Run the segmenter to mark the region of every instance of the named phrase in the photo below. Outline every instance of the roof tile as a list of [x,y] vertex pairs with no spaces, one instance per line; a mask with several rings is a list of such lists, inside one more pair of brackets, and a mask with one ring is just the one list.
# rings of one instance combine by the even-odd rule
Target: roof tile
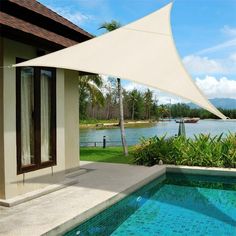
[[59,15],[55,12],[43,5],[37,1],[33,0],[7,0],[9,1],[16,4],[20,6],[28,9],[39,14],[51,19],[72,29],[82,34],[88,36],[86,37],[92,38],[93,36],[87,32],[71,22]]
[[19,30],[23,31],[23,32],[31,34],[43,39],[50,41],[62,46],[67,47],[77,44],[78,42],[75,41],[62,36],[32,24],[28,22],[22,20],[15,17],[2,12],[0,12],[0,26],[3,25]]

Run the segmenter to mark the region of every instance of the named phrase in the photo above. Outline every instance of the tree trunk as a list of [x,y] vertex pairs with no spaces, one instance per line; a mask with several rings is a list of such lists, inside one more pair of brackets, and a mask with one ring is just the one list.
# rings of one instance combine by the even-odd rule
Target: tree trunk
[[95,118],[95,108],[93,104],[92,106],[92,116],[94,120]]
[[125,136],[124,121],[123,104],[121,83],[119,78],[117,78],[118,90],[119,101],[120,119],[120,123],[121,137],[123,149],[124,155],[127,156],[128,154],[128,150]]
[[110,103],[108,103],[107,111],[106,118],[108,121],[110,118]]
[[132,120],[134,120],[134,105],[135,105],[133,100],[132,109]]

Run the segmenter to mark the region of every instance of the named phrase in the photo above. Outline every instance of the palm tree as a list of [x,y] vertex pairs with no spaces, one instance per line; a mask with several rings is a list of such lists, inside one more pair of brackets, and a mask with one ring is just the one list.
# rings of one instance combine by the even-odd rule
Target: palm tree
[[169,111],[166,105],[160,105],[158,109],[160,116],[162,119],[167,116],[168,116],[169,112]]
[[134,120],[135,108],[136,105],[138,100],[138,93],[137,89],[135,89],[131,91],[129,95],[129,100],[131,104],[131,114],[132,120]]
[[117,29],[121,27],[121,24],[118,22],[114,20],[110,21],[112,22],[105,22],[98,28],[100,29],[104,29],[108,32],[110,32]]
[[[122,90],[120,78],[117,78],[118,95],[119,99],[119,104],[120,116],[120,120],[119,125],[120,123],[121,137],[122,143],[124,155],[126,156],[128,155],[128,151],[125,134],[124,123],[124,116],[123,101]],[[112,22],[106,22],[102,24],[99,28],[100,29],[104,29],[108,32],[118,29],[121,25],[120,23],[114,20],[110,21]]]
[[86,112],[87,106],[87,102],[86,102],[89,98],[91,101],[92,108],[93,118],[94,116],[94,109],[96,105],[101,107],[104,106],[104,102],[105,100],[103,94],[100,89],[102,87],[103,83],[101,78],[100,77],[100,76],[94,74],[90,74],[88,75],[83,75],[79,76],[79,94],[80,110],[81,115],[82,113],[82,118]]
[[146,119],[150,119],[151,117],[151,107],[153,103],[152,96],[153,96],[153,92],[149,89],[147,89],[147,90],[144,94],[145,107],[146,111]]

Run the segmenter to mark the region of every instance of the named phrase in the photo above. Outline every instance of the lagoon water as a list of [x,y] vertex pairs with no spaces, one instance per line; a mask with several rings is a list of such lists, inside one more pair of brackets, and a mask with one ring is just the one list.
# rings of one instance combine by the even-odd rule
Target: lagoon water
[[[166,134],[166,136],[175,136],[178,132],[178,128],[179,124],[178,124],[174,120],[170,121],[160,122],[152,126],[141,128],[134,127],[130,128],[126,128],[126,133],[127,141],[128,145],[133,145],[137,144],[142,137],[151,137],[156,135],[161,136]],[[185,124],[186,133],[187,137],[193,137],[198,134],[202,133],[207,134],[211,134],[211,136],[218,135],[222,133],[225,135],[229,133],[229,132],[236,133],[236,120],[229,120],[225,121],[221,120],[201,120],[195,124]],[[110,128],[108,129],[80,129],[80,142],[81,146],[88,145],[94,146],[94,142],[99,142],[95,145],[102,145],[103,136],[107,136],[106,137],[109,146],[121,145],[120,131],[119,128]]]

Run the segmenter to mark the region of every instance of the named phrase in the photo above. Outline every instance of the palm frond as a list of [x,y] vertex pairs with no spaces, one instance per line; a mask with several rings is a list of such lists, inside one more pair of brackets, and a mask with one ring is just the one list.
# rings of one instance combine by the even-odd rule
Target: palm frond
[[97,29],[104,29],[109,32],[117,29],[121,27],[121,24],[118,22],[114,20],[110,21],[112,22],[106,22],[102,23],[100,27]]

